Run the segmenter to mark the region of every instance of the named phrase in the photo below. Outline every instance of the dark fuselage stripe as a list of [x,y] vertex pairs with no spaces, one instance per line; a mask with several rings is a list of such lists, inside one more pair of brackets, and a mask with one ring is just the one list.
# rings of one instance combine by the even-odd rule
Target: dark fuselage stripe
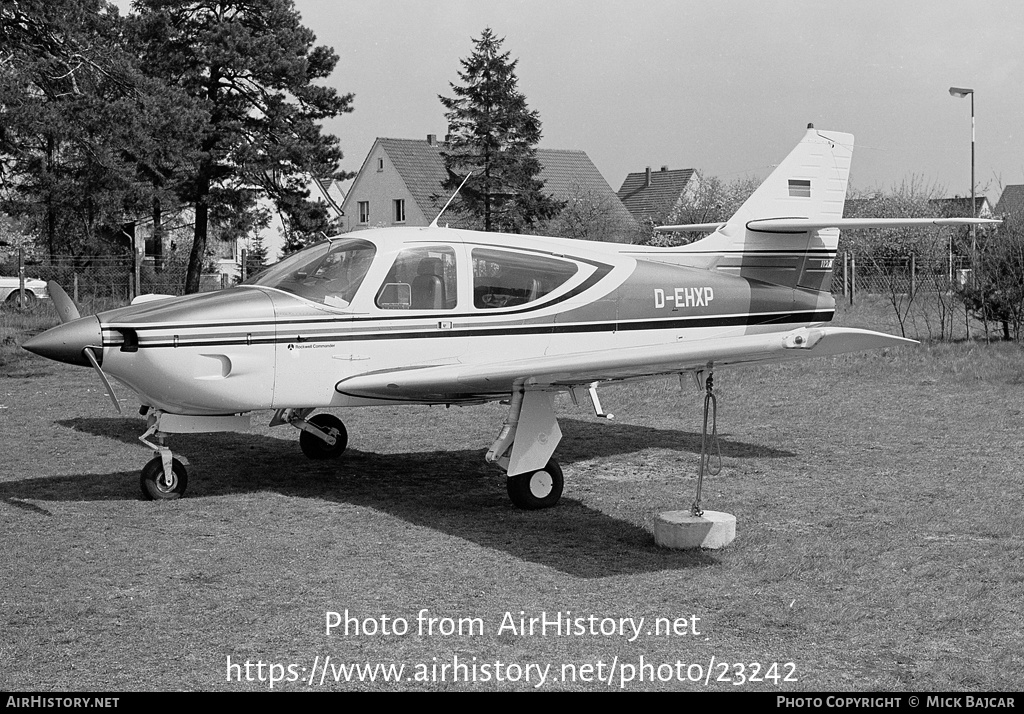
[[[384,331],[321,335],[289,335],[247,339],[178,339],[177,344],[172,341],[139,341],[139,349],[175,347],[196,347],[323,342],[338,342],[496,336],[513,335],[603,333],[623,331],[776,325],[830,321],[834,315],[834,311],[803,311],[799,312],[682,318],[666,318],[654,320],[566,324],[549,323],[468,329],[440,329],[429,327],[416,331]],[[106,342],[103,347],[119,347],[121,342]]]

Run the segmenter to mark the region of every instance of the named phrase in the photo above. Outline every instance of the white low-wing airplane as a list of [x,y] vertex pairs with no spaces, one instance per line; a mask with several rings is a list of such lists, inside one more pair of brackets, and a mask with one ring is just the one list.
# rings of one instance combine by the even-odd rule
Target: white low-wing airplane
[[185,491],[188,474],[163,441],[167,434],[247,429],[250,411],[275,410],[271,424],[298,427],[301,450],[313,459],[337,458],[347,448],[347,433],[341,421],[327,412],[311,416],[314,409],[400,404],[471,404],[508,399],[510,410],[485,458],[505,470],[510,499],[523,509],[553,506],[562,493],[562,472],[552,456],[561,437],[553,407],[554,394],[591,395],[596,413],[602,413],[595,386],[604,382],[703,372],[729,365],[782,361],[911,343],[876,331],[826,326],[836,305],[829,291],[840,227],[971,223],[972,219],[842,219],[854,137],[809,127],[802,141],[726,223],[665,228],[712,232],[689,246],[661,248],[459,230],[437,227],[368,230],[328,240],[292,255],[244,285],[212,293],[149,301],[82,318],[59,285],[50,290],[65,323],[26,341],[24,348],[52,359],[95,368],[106,383],[107,374],[136,393],[149,422],[141,441],[157,453],[141,472],[141,488],[145,498],[177,498]]

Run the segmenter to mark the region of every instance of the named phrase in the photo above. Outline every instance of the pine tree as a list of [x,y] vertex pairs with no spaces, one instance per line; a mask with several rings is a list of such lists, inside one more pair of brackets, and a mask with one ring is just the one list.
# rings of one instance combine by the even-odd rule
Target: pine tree
[[263,241],[261,233],[256,232],[250,242],[248,250],[246,254],[244,275],[246,279],[250,279],[265,269],[268,264],[268,251]]
[[475,43],[475,49],[471,56],[460,61],[464,69],[458,74],[464,85],[450,84],[455,97],[439,97],[447,112],[449,138],[442,153],[449,176],[444,185],[445,190],[455,191],[469,172],[474,173],[459,194],[461,209],[479,218],[485,231],[502,230],[520,233],[537,223],[555,217],[564,205],[544,192],[542,181],[537,178],[541,168],[536,156],[536,147],[541,137],[541,124],[538,112],[529,110],[524,96],[517,88],[518,81],[515,71],[518,60],[510,60],[509,52],[501,53],[502,39],[497,38],[488,27]]
[[27,227],[39,237],[49,253],[70,253],[81,257],[129,250],[121,228],[128,218],[145,213],[162,195],[163,185],[189,157],[181,137],[196,136],[201,118],[186,96],[145,76],[139,69],[129,24],[106,0],[19,0],[0,4],[0,46],[5,47],[0,69],[0,175],[4,188],[0,208],[25,218]]
[[310,175],[342,179],[349,176],[337,168],[342,155],[336,138],[322,133],[319,121],[351,110],[351,95],[339,95],[334,89],[313,83],[331,74],[338,58],[328,46],[314,46],[315,36],[302,22],[292,0],[135,0],[142,24],[147,66],[154,75],[183,89],[209,113],[209,120],[198,148],[199,157],[182,197],[195,206],[196,222],[185,287],[187,292],[197,291],[210,225],[252,209],[258,191],[274,199],[282,209],[299,217],[302,229],[315,234],[320,224],[327,225],[326,211],[316,212],[304,186]]

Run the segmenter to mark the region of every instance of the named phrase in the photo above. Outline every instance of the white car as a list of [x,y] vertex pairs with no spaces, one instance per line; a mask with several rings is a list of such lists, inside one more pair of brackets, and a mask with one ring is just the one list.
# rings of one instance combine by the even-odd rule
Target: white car
[[[14,306],[18,305],[20,282],[18,277],[0,277],[0,301],[5,301],[8,306]],[[32,306],[37,300],[49,298],[46,282],[35,278],[25,278],[25,296],[26,306]]]

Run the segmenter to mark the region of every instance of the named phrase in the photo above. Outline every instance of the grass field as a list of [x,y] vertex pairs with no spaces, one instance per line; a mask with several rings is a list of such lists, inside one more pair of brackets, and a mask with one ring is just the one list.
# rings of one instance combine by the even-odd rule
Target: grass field
[[[271,674],[284,678],[273,689],[400,690],[685,690],[860,691],[1019,690],[1024,634],[1024,518],[1022,514],[1024,377],[1019,346],[960,342],[716,373],[724,470],[705,484],[704,507],[736,515],[737,539],[720,551],[680,552],[657,548],[649,531],[658,511],[688,508],[693,496],[701,422],[701,395],[670,380],[604,389],[601,395],[614,423],[560,400],[565,495],[557,509],[522,513],[509,504],[501,477],[482,460],[504,414],[503,407],[366,409],[345,412],[351,449],[339,463],[312,463],[301,457],[292,428],[269,429],[263,415],[250,433],[177,436],[170,443],[191,461],[188,498],[163,504],[140,501],[137,472],[150,455],[139,443],[143,419],[114,414],[94,373],[6,350],[1,352],[0,585],[0,690],[267,690]],[[611,618],[645,618],[640,635],[524,633],[501,624],[568,611],[610,629]],[[401,682],[335,681],[333,666],[378,663],[405,667]],[[839,322],[885,328],[882,310],[866,304],[842,312]],[[347,612],[376,633],[326,632],[327,612]],[[7,316],[2,340],[10,345],[41,326]],[[381,633],[383,617],[408,621],[407,634]],[[656,617],[679,621],[674,635],[655,634]],[[126,414],[135,406],[121,388]]]

